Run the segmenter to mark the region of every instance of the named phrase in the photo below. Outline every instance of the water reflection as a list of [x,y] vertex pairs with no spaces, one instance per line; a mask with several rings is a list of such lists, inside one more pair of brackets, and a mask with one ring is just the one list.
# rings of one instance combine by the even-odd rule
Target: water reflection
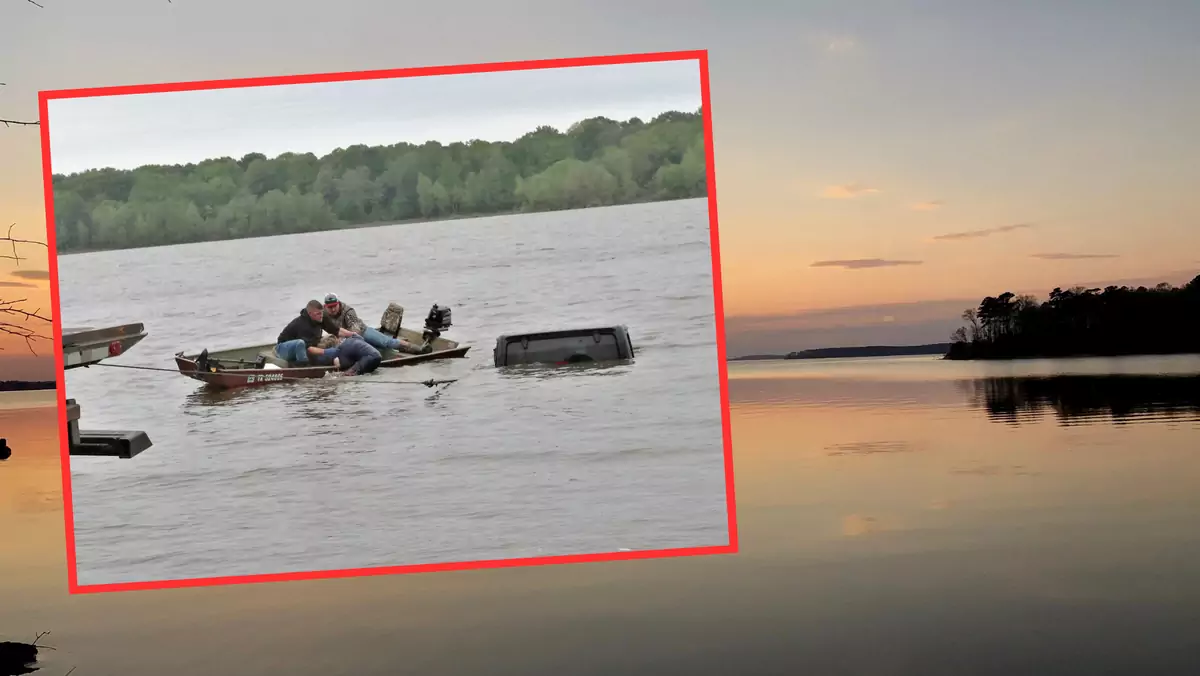
[[[1200,422],[1200,364],[1192,355],[1179,358],[1139,358],[1099,360],[1033,360],[1000,364],[931,362],[903,358],[846,360],[834,364],[778,365],[758,364],[730,369],[730,401],[747,415],[760,416],[779,409],[859,412],[912,415],[922,411],[966,409],[991,421],[1012,425],[1031,424],[1053,416],[1061,425]],[[878,453],[885,449],[857,449],[846,454]]]
[[985,411],[989,419],[1012,425],[1040,421],[1052,412],[1062,425],[1072,425],[1103,423],[1126,424],[1137,422],[1172,421],[1200,421],[1200,376],[1160,376],[1118,375],[1096,376],[1062,375],[1050,377],[1024,378],[987,378],[961,382],[960,386],[966,393],[972,408]]
[[[1069,381],[1027,373],[960,374],[935,381],[825,378],[734,380],[732,389],[741,552],[735,556],[375,578],[331,583],[268,585],[164,594],[101,595],[82,605],[62,593],[62,553],[61,514],[28,510],[7,533],[8,586],[0,588],[0,617],[20,631],[45,613],[65,646],[86,657],[43,672],[61,675],[76,663],[128,674],[337,673],[346,652],[373,658],[362,673],[392,673],[395,664],[438,665],[437,673],[623,673],[631,662],[696,674],[718,661],[764,664],[763,672],[809,674],[1183,674],[1195,672],[1200,545],[1195,524],[1200,511],[1200,446],[1191,425],[1141,424],[1118,429],[1107,422],[1112,412],[1167,403],[1187,411],[1194,398],[1171,395],[1178,380],[1139,387],[1127,380]],[[611,464],[603,444],[570,466],[552,445],[454,444],[451,438],[427,453],[391,452],[381,444],[312,444],[284,459],[247,444],[165,455],[166,442],[136,466],[111,464],[105,487],[127,501],[131,484],[157,485],[165,497],[144,511],[142,529],[159,544],[149,555],[179,550],[169,535],[183,528],[160,515],[191,494],[199,507],[186,530],[233,540],[236,546],[183,550],[179,566],[249,565],[237,553],[270,551],[274,532],[214,529],[244,513],[273,525],[292,503],[320,503],[310,522],[335,525],[353,535],[338,546],[347,551],[371,550],[369,563],[393,560],[372,549],[382,536],[347,508],[377,493],[387,529],[404,532],[403,550],[428,542],[444,548],[438,532],[410,534],[426,510],[453,510],[497,540],[503,529],[493,517],[507,503],[486,499],[494,470],[517,472],[583,494],[588,483],[639,480]],[[504,394],[489,364],[447,389],[442,401],[463,410]],[[987,416],[987,378],[1009,383],[990,391],[1043,412],[1045,424],[1001,425]],[[438,506],[439,494],[412,505],[413,479],[435,471],[469,485],[472,493],[452,507]],[[225,417],[281,420],[278,407],[289,406],[307,387],[262,388],[263,405],[222,408]],[[0,512],[10,491],[58,490],[57,447],[46,447],[42,477],[26,489],[0,467]],[[84,524],[127,549],[127,514],[83,511]],[[416,410],[421,401],[387,387],[340,383],[344,397],[394,397]],[[220,616],[221,653],[193,646],[196,624]],[[1072,415],[1089,406],[1100,412],[1087,426],[1054,425],[1055,403]],[[662,443],[633,427],[623,448],[636,455]],[[570,500],[562,500],[541,520],[550,542]],[[302,553],[276,545],[278,566],[301,565]],[[622,646],[622,651],[592,651],[591,662],[581,668],[578,656],[597,642]],[[401,476],[380,470],[415,454],[416,461]],[[631,621],[688,631],[629,632]],[[500,417],[490,425],[527,426],[518,416]],[[616,495],[592,515],[621,508]],[[407,426],[399,438],[428,441]],[[440,429],[451,434],[468,426],[457,422]],[[512,510],[528,521],[531,511],[518,504]],[[322,490],[297,490],[303,478]],[[482,438],[496,435],[471,419]],[[313,626],[324,634],[302,641]],[[135,640],[151,648],[129,652]],[[399,416],[405,426],[425,421]]]
[[622,376],[631,372],[633,362],[626,360],[621,361],[582,363],[557,366],[538,364],[516,365],[497,368],[497,372],[502,379],[528,380],[550,380],[562,378],[613,376]]
[[[265,398],[268,394],[267,389],[250,387],[226,389],[215,389],[201,386],[185,396],[185,408],[199,407],[203,408],[227,406],[259,401]],[[289,387],[291,383],[280,383],[276,387]]]

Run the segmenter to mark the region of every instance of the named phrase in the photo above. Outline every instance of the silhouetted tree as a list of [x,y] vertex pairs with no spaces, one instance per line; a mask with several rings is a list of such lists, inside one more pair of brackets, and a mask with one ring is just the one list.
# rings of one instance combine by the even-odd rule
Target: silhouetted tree
[[1103,289],[1078,287],[1067,290],[1055,287],[1042,304],[1031,296],[1017,296],[1010,292],[984,298],[977,308],[966,310],[961,317],[967,325],[954,332],[947,359],[978,359],[1090,355],[1107,356],[1130,354],[1167,354],[1200,352],[1200,278],[1199,274],[1182,288],[1163,283],[1153,288],[1110,286]]

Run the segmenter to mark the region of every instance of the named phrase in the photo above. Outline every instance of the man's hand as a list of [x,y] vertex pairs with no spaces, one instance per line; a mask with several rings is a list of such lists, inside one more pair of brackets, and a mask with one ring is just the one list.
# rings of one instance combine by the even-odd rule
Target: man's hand
[[347,338],[351,336],[358,335],[351,331],[345,328],[339,328],[338,337],[343,338]]
[[307,347],[307,354],[311,356],[322,356],[324,353],[324,349],[317,347]]

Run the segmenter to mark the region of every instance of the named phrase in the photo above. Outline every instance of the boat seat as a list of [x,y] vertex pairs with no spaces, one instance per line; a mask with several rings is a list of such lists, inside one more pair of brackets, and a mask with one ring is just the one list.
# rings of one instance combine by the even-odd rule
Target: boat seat
[[262,351],[258,354],[265,359],[267,363],[273,364],[282,368],[288,368],[289,366],[288,362],[275,356],[273,347]]

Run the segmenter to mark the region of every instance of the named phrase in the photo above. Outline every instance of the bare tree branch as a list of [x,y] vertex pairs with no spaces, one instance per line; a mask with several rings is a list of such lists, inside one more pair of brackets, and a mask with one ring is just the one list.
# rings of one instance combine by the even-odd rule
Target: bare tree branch
[[[34,126],[39,125],[40,121],[31,122],[5,119],[0,119],[0,123],[3,123],[6,128],[13,125],[24,126]],[[32,0],[26,0],[29,2],[39,7],[43,7]],[[0,86],[7,86],[8,83],[0,82]]]
[[[39,121],[32,122],[4,119],[0,119],[0,123],[3,123],[6,128],[12,125],[25,126],[35,126],[39,124]],[[7,86],[7,83],[0,82],[0,86]]]
[[26,302],[26,299],[10,300],[0,300],[0,314],[7,314],[18,315],[24,317],[26,322],[30,319],[37,319],[46,322],[51,322],[51,319],[40,314],[40,308],[31,312],[14,307],[22,303]]
[[21,309],[20,305],[25,302],[25,299],[10,301],[0,300],[0,317],[9,316],[23,318],[23,323],[17,323],[0,319],[0,333],[14,336],[23,339],[32,354],[38,356],[34,344],[35,342],[49,340],[49,338],[33,328],[27,325],[30,319],[36,319],[50,324],[50,319],[40,314],[40,307],[32,312]]
[[[26,299],[12,300],[6,300],[0,299],[0,333],[17,337],[23,339],[32,354],[37,355],[34,343],[39,340],[44,341],[50,338],[29,326],[30,320],[35,320],[50,324],[52,319],[41,314],[39,307],[30,312],[22,307]],[[17,244],[37,244],[48,248],[47,244],[34,240],[29,240],[12,237],[12,231],[16,223],[9,226],[7,237],[0,237],[0,241],[6,241],[12,244],[13,255],[1,255],[0,258],[15,260],[19,267],[19,261],[26,259],[18,255]]]
[[40,4],[34,0],[27,0],[27,2],[36,6],[44,9],[44,6]]
[[29,240],[13,238],[12,236],[12,229],[16,226],[16,221],[10,225],[7,236],[0,237],[0,240],[18,243],[37,244],[44,247],[49,247],[46,243],[35,240]]
[[48,336],[44,335],[28,325],[30,318],[50,324],[51,319],[41,314],[39,308],[31,312],[20,308],[26,299],[10,301],[0,300],[0,317],[10,317],[24,319],[21,323],[0,319],[0,333],[17,337],[23,339],[32,354],[37,356],[34,342],[49,340]]
[[0,255],[0,259],[6,259],[16,261],[19,268],[19,261],[27,259],[20,256],[17,250],[17,244],[36,244],[48,248],[48,245],[42,242],[31,240],[20,239],[12,237],[12,229],[15,227],[16,223],[10,225],[7,236],[0,237],[0,241],[6,241],[12,243],[12,255]]

